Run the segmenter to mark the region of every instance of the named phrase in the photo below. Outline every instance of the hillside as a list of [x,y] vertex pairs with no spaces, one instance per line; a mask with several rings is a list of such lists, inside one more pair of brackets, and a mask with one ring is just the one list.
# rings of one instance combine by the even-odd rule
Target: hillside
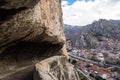
[[[80,26],[80,28],[78,31],[78,26],[76,27],[72,27],[74,28],[71,32],[70,30],[70,34],[68,34],[69,30],[68,29],[66,26],[65,24],[65,26],[67,29],[65,29],[65,33],[68,40],[69,38],[72,42],[73,46],[75,46],[81,48],[93,48],[108,49],[115,49],[120,50],[120,46],[119,48],[120,44],[120,20],[109,20],[101,19],[97,21],[95,21],[91,24],[87,25],[83,27]],[[71,28],[70,29],[71,31]]]
[[64,29],[65,35],[67,40],[71,40],[72,42],[72,44],[74,44],[78,34],[82,28],[82,26],[74,26],[65,24],[64,27],[65,31]]

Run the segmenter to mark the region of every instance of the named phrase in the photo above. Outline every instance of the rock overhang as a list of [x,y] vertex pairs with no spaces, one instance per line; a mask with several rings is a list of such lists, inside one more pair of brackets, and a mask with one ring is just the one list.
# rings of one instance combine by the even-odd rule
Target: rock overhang
[[[65,44],[65,39],[63,25],[60,0],[13,0],[1,0],[0,7],[0,51],[0,74],[6,73],[5,74],[7,75],[9,72],[12,76],[12,73],[9,71],[17,71],[17,70],[27,66],[35,64],[37,62],[50,57],[57,55],[67,55],[63,52],[65,52],[65,46],[63,49],[63,47]],[[2,77],[1,75],[0,78]]]

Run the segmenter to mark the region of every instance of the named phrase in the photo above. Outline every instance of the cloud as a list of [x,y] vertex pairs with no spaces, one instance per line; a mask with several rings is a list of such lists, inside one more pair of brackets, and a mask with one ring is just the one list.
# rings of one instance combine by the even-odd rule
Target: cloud
[[69,4],[68,1],[63,0],[62,3],[62,7],[64,7]]
[[63,16],[64,22],[65,24],[76,25],[82,25],[80,26],[86,25],[91,23],[95,20],[102,19],[100,18],[105,19],[120,19],[120,0],[96,0],[92,1],[90,0],[87,2],[84,0],[77,0],[71,5],[68,4],[70,3],[66,0],[62,1]]

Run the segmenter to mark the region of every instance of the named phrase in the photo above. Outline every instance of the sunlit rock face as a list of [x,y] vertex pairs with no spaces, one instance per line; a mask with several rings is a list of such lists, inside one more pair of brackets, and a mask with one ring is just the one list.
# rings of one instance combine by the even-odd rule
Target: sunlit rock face
[[65,42],[65,38],[64,34],[62,17],[61,2],[60,0],[0,0],[0,80],[33,80],[34,64],[35,64],[38,62],[48,58],[54,56],[58,55],[56,56],[66,55]]
[[[42,1],[36,0],[37,1],[33,0],[29,1],[27,0],[23,0],[21,1],[15,0],[15,2],[12,0],[5,0],[6,2],[5,6],[0,6],[0,33],[1,31],[0,38],[0,47],[8,45],[16,41],[16,42],[21,41],[27,41],[38,42],[45,41],[50,42],[54,44],[60,43],[64,43],[65,39],[63,32],[62,16],[60,3],[59,0],[54,0],[56,1],[50,0],[40,0]],[[6,8],[9,7],[11,8]]]

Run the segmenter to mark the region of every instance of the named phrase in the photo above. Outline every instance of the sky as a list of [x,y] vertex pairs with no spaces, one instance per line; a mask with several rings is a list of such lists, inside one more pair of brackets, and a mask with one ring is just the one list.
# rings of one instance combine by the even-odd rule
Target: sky
[[120,0],[62,0],[62,4],[63,16],[64,24],[75,25],[83,26],[89,24],[91,24],[93,21],[101,19],[105,19],[110,20],[108,19],[120,20]]

